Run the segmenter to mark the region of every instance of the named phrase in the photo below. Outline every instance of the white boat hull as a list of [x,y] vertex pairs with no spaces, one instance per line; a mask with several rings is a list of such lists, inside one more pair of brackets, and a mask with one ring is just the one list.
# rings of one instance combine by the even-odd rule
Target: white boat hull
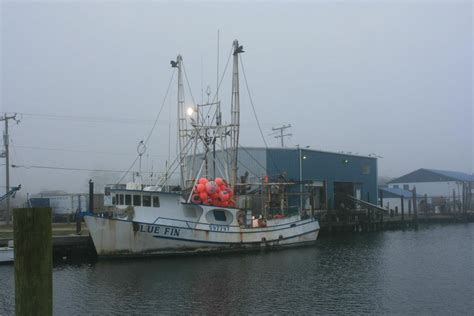
[[177,254],[207,252],[235,251],[266,248],[274,248],[292,246],[299,246],[315,242],[319,232],[319,222],[314,219],[287,221],[279,225],[257,228],[244,228],[232,226],[209,225],[207,229],[198,229],[190,225],[180,226],[136,222],[111,218],[106,218],[90,215],[84,217],[96,249],[98,256],[141,256],[167,254]]

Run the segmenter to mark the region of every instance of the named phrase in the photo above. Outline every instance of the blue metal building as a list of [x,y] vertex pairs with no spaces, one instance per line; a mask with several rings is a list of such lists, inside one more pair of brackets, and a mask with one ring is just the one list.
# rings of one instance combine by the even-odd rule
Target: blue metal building
[[[316,209],[329,209],[349,207],[354,205],[346,205],[353,202],[347,200],[347,194],[374,204],[378,202],[377,177],[377,159],[373,157],[298,148],[238,147],[238,176],[240,180],[243,175],[248,174],[246,183],[260,183],[266,175],[271,181],[283,179],[298,183],[290,190],[296,194],[292,196],[289,207],[292,209],[307,208],[308,204],[308,198],[302,198],[298,192],[307,192],[310,185],[315,196]],[[218,150],[215,156],[224,162],[226,153]],[[199,169],[202,159],[195,159],[195,170]],[[222,176],[221,167],[216,166],[216,176]],[[212,169],[209,165],[209,176],[214,177]]]
[[[286,179],[298,182],[312,182],[319,190],[321,208],[329,207],[330,209],[343,207],[342,203],[347,203],[345,196],[351,195],[377,205],[377,159],[373,157],[297,148],[239,148],[239,175],[247,171],[252,175],[258,176],[265,175],[274,179],[283,174]],[[304,205],[305,201],[300,200],[296,203]]]

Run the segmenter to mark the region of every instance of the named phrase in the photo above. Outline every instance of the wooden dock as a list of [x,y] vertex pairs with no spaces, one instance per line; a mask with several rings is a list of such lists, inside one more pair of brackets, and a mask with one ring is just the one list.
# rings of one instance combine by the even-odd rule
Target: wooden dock
[[317,215],[320,221],[321,230],[320,235],[339,233],[355,232],[359,233],[366,232],[412,228],[417,228],[419,224],[446,223],[474,222],[474,211],[438,214],[433,213],[401,214],[394,211],[389,211],[385,213],[375,210],[364,210],[338,210],[319,212]]
[[[95,249],[91,238],[87,233],[84,235],[78,235],[72,234],[68,235],[52,236],[53,255],[59,255],[68,257],[69,256],[76,253],[90,253],[95,254]],[[0,247],[8,245],[8,240],[11,240],[11,238],[4,238],[0,240]]]
[[[83,227],[80,235],[75,233],[76,228],[75,224],[61,224],[52,224],[52,241],[53,255],[54,259],[72,258],[80,256],[96,256],[95,248],[91,238],[87,229]],[[13,226],[0,226],[0,247],[7,246],[9,240],[13,240]]]

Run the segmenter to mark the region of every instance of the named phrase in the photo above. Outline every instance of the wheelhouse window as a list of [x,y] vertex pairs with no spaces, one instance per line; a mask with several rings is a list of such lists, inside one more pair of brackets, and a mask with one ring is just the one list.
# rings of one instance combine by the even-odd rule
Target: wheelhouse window
[[133,205],[136,206],[141,206],[141,195],[133,195]]
[[153,207],[160,207],[160,205],[159,196],[153,196]]
[[117,204],[117,195],[112,195],[112,204],[115,205]]
[[143,195],[142,200],[143,198],[142,202],[143,206],[150,207],[151,205],[151,196],[147,195]]
[[125,197],[125,205],[129,205],[133,204],[130,202],[132,202],[131,200],[131,196],[130,194],[126,194]]
[[124,205],[124,194],[120,194],[119,197],[119,205]]
[[223,221],[223,222],[227,221],[226,215],[224,211],[222,210],[215,210],[213,211],[214,215],[216,221]]

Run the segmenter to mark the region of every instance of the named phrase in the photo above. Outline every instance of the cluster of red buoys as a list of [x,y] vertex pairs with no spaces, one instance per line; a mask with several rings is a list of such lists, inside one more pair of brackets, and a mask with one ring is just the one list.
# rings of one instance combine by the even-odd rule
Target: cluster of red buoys
[[234,194],[232,189],[223,179],[218,177],[213,180],[215,181],[210,181],[206,178],[200,178],[196,186],[194,187],[192,197],[192,202],[196,204],[202,204],[215,206],[228,207],[235,207],[235,202],[233,198]]

